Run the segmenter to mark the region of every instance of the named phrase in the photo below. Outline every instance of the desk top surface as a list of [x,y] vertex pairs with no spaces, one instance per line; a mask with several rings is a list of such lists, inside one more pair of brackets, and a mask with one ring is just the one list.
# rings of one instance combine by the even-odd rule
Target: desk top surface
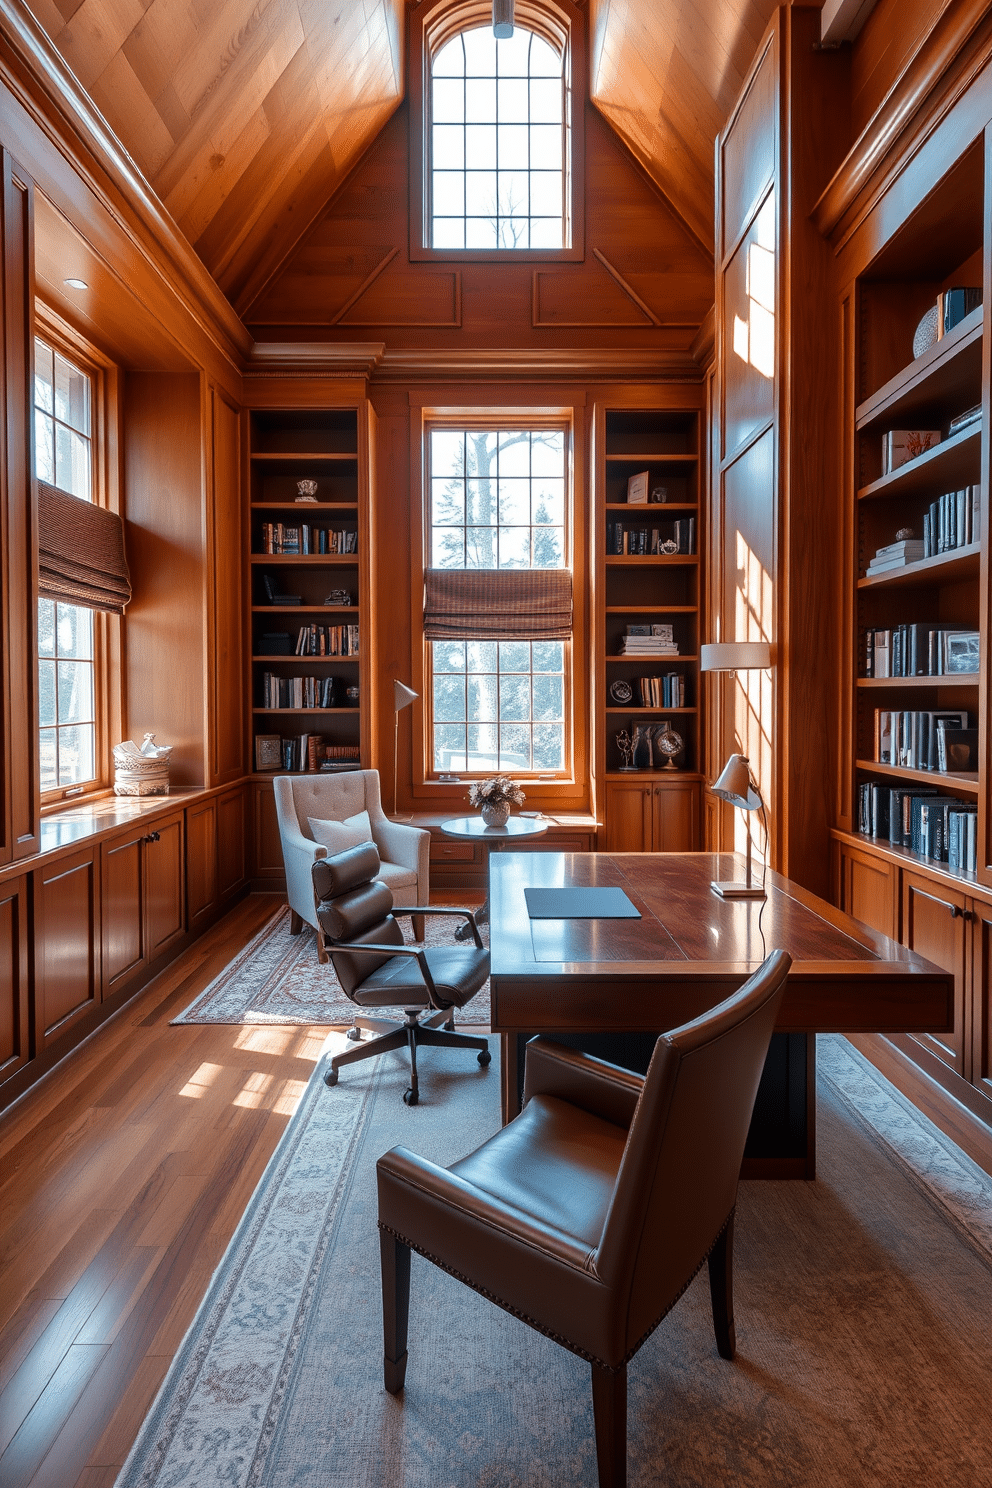
[[[778,874],[768,872],[767,900],[724,900],[710,889],[711,880],[731,878],[740,865],[733,854],[688,853],[684,854],[516,854],[507,850],[491,860],[492,973],[494,977],[651,976],[655,978],[720,977],[754,969],[772,948],[782,947],[793,957],[795,975],[936,975],[945,980],[949,975],[904,947],[861,924]],[[620,886],[641,913],[640,920],[530,920],[527,914],[524,887],[587,886]]]

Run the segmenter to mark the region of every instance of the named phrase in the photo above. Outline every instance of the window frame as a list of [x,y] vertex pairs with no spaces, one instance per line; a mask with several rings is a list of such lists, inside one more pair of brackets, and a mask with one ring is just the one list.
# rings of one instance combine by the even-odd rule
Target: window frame
[[525,263],[575,262],[584,260],[584,129],[587,65],[585,17],[569,0],[515,0],[515,23],[534,32],[563,52],[566,96],[563,124],[566,138],[565,167],[566,178],[564,227],[567,245],[559,249],[477,248],[432,248],[431,241],[430,202],[431,147],[430,132],[431,61],[438,50],[460,32],[491,24],[491,0],[432,0],[410,16],[409,111],[410,261],[424,262],[467,263],[478,262]]
[[495,772],[485,771],[459,773],[457,782],[443,780],[433,769],[431,703],[432,664],[431,643],[424,638],[424,571],[430,556],[430,507],[429,434],[435,428],[488,429],[563,429],[565,437],[565,528],[566,560],[572,574],[573,618],[571,638],[564,641],[565,767],[551,778],[543,772],[512,770],[513,778],[521,780],[530,800],[541,799],[562,809],[579,809],[588,796],[591,738],[583,721],[590,719],[590,669],[587,664],[588,594],[584,460],[585,398],[572,394],[567,402],[540,402],[493,407],[491,389],[447,407],[411,393],[411,489],[415,496],[411,580],[411,684],[420,695],[412,710],[412,792],[415,799],[463,798],[468,784]]
[[[94,504],[119,512],[120,483],[117,456],[118,447],[119,383],[116,365],[48,306],[39,300],[36,304],[31,339],[31,481],[37,500],[37,484],[34,418],[35,338],[42,340],[85,373],[91,381],[91,491]],[[41,815],[45,816],[108,792],[114,782],[111,755],[112,740],[123,738],[122,675],[122,629],[120,616],[93,610],[94,721],[94,759],[97,772],[92,780],[72,786],[61,785],[40,793]],[[36,572],[33,656],[37,691],[38,655],[37,614],[38,597]],[[40,783],[40,721],[36,713],[34,743],[38,758],[38,777]]]

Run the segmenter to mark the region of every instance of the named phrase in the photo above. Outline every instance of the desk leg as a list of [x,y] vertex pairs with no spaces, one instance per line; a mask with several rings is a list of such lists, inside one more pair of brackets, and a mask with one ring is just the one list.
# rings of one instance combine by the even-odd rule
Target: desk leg
[[501,1045],[501,1122],[504,1126],[520,1112],[520,1077],[518,1061],[518,1035],[505,1033],[500,1035]]

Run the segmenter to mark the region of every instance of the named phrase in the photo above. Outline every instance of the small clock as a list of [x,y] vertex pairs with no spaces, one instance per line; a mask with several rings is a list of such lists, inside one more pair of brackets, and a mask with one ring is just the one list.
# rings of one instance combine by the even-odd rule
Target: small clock
[[633,695],[631,684],[623,679],[617,679],[610,685],[609,692],[612,701],[621,705],[626,705],[630,703]]

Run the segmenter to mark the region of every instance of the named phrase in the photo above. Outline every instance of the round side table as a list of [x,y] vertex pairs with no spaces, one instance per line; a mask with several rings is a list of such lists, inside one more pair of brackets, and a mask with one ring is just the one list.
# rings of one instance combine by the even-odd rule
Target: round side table
[[[486,874],[488,883],[488,860],[490,852],[502,850],[508,843],[545,834],[552,822],[543,818],[526,818],[511,815],[504,826],[498,827],[487,826],[480,814],[476,816],[456,818],[442,824],[442,831],[453,838],[481,843],[486,854]],[[477,923],[488,923],[488,893],[486,900],[475,916]],[[457,940],[466,939],[472,932],[466,923],[455,931]]]

